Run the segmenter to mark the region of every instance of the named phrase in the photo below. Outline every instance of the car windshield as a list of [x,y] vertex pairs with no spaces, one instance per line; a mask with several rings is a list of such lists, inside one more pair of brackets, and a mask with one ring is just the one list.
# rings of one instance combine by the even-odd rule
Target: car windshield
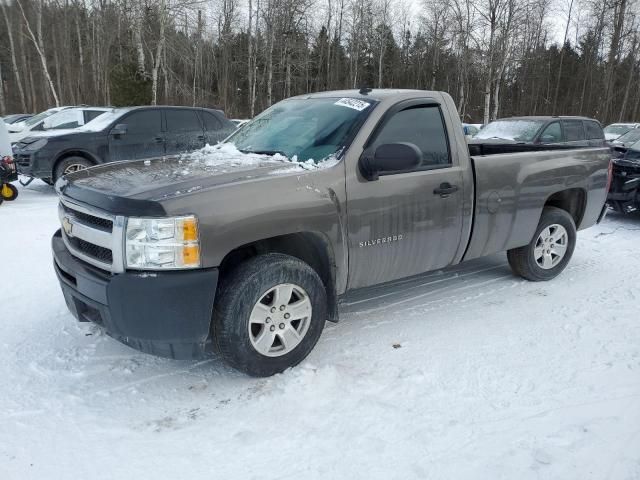
[[229,137],[227,141],[243,152],[251,152],[275,155],[280,154],[292,159],[303,162],[309,160],[320,161],[337,152],[347,144],[354,130],[370,111],[374,101],[352,98],[315,98],[311,99],[293,99],[280,102],[266,110]]
[[607,133],[615,134],[620,136],[623,135],[631,130],[631,126],[621,125],[610,125],[605,128],[604,127],[604,132]]
[[501,139],[510,140],[518,142],[528,142],[532,141],[538,131],[545,122],[541,120],[498,120],[488,124],[475,135],[474,139],[490,139],[494,138]]
[[634,143],[640,140],[640,129],[631,129],[626,133],[617,138],[615,141],[621,143]]
[[47,111],[42,112],[32,117],[25,121],[25,126],[29,127],[34,125],[54,114],[58,112],[56,111],[47,110]]

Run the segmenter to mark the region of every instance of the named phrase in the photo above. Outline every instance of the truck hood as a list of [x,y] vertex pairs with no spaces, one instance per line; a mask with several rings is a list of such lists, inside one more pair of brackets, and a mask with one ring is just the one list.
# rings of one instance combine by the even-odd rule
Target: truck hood
[[[161,205],[162,201],[181,196],[193,194],[201,190],[252,180],[257,178],[300,172],[320,167],[312,162],[300,163],[280,155],[264,155],[240,152],[232,145],[224,144],[212,147],[208,146],[196,152],[177,156],[109,163],[97,166],[65,176],[56,183],[58,193],[77,200],[111,212],[126,215],[134,210],[137,215],[161,215],[165,212]],[[322,164],[328,165],[333,163],[325,160]]]

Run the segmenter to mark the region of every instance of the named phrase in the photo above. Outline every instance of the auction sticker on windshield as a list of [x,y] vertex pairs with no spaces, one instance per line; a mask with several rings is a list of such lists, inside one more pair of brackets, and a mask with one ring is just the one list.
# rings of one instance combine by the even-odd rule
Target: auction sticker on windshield
[[342,98],[336,102],[335,101],[335,105],[339,105],[361,111],[365,109],[369,106],[368,102],[352,98]]

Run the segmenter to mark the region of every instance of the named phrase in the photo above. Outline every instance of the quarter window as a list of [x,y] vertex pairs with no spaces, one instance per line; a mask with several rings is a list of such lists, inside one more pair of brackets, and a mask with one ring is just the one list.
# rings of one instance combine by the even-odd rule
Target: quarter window
[[565,132],[566,141],[569,142],[584,140],[585,138],[585,133],[583,127],[582,121],[578,120],[564,120],[563,124]]
[[594,140],[601,140],[605,138],[603,130],[601,126],[597,122],[593,121],[585,121],[584,124],[585,124],[587,139]]
[[422,106],[409,108],[396,113],[384,125],[371,147],[375,152],[375,148],[382,144],[404,142],[416,145],[422,154],[421,164],[418,170],[450,165],[451,161],[446,130],[440,108],[434,104],[430,106]]

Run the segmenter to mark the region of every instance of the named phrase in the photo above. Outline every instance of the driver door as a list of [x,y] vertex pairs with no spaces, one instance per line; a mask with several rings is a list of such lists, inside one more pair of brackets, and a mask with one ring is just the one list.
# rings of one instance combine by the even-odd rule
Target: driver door
[[363,287],[417,274],[447,266],[454,260],[461,240],[463,215],[463,172],[450,148],[442,107],[434,101],[412,101],[404,101],[390,109],[367,142],[363,155],[371,155],[379,145],[406,142],[417,146],[422,154],[421,163],[411,171],[382,175],[377,180],[368,181],[363,178],[350,184],[347,193],[349,245],[349,288]]

